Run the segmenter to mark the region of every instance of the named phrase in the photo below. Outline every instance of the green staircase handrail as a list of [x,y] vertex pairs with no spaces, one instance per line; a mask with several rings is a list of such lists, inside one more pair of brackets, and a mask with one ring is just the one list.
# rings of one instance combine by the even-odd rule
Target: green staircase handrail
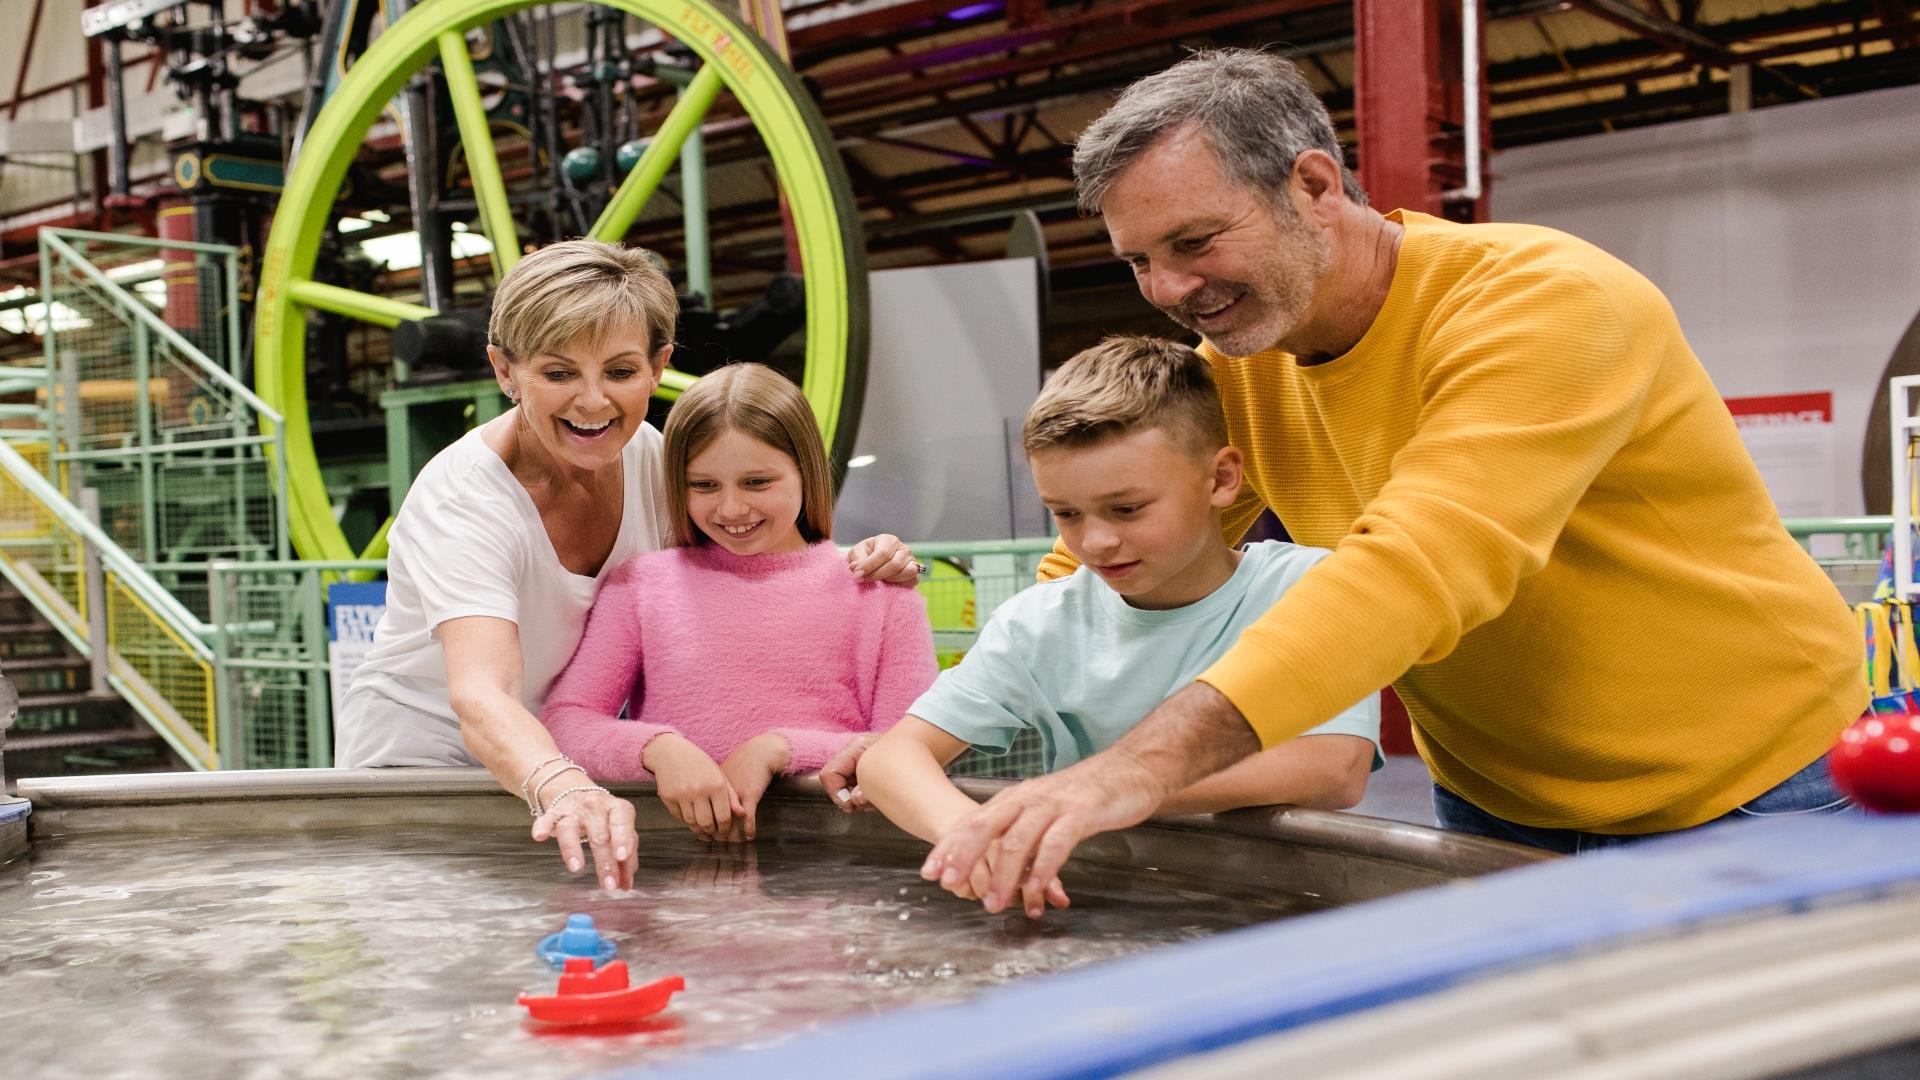
[[11,446],[0,441],[0,466],[57,520],[98,552],[103,566],[112,571],[133,594],[147,605],[204,661],[211,662],[215,656],[209,644],[213,629],[187,609],[77,506],[71,502],[26,459]]
[[1848,516],[1840,517],[1786,518],[1783,522],[1790,534],[1798,538],[1827,534],[1846,534],[1891,533],[1893,520],[1892,516]]
[[151,332],[157,335],[203,372],[208,378],[243,402],[259,416],[279,430],[283,419],[281,414],[167,323],[145,303],[110,278],[62,238],[59,230],[45,229],[40,232],[41,242],[113,299]]

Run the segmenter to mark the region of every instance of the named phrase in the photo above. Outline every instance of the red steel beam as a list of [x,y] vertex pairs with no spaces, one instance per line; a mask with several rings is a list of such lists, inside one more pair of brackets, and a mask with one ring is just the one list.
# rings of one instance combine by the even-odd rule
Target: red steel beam
[[[1459,7],[1444,0],[1355,0],[1355,120],[1361,181],[1375,205],[1478,220],[1484,218],[1485,195],[1472,207],[1449,206],[1445,193],[1465,180],[1463,154],[1458,136],[1464,114],[1460,55]],[[1483,48],[1481,94],[1485,94]]]
[[[1474,205],[1448,207],[1444,192],[1464,175],[1458,156],[1458,143],[1442,137],[1445,125],[1459,126],[1462,110],[1458,6],[1443,0],[1355,0],[1355,112],[1361,181],[1374,205],[1383,208],[1406,208],[1430,214],[1485,220],[1485,193]],[[1389,754],[1415,753],[1409,715],[1391,688],[1382,691],[1382,748]],[[1482,61],[1481,92],[1485,101],[1484,49],[1479,50]]]

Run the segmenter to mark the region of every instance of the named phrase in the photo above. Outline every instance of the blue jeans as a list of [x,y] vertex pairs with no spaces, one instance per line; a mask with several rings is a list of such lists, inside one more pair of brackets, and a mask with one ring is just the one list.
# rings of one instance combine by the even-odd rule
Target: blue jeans
[[[1493,815],[1435,784],[1433,790],[1436,819],[1443,829],[1504,840],[1571,855],[1627,845],[1672,833],[1615,835],[1522,825]],[[1805,814],[1839,814],[1855,810],[1853,804],[1833,785],[1824,755],[1773,788],[1722,817],[1679,832],[1688,832],[1738,820]]]

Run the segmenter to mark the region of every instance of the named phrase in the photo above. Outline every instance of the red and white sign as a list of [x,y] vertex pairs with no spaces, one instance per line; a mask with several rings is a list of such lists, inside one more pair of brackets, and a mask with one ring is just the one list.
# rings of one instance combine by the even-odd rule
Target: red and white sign
[[1833,420],[1833,394],[1829,391],[1808,393],[1744,397],[1726,399],[1726,404],[1738,425],[1744,429],[1751,427],[1792,426],[1810,424],[1831,424]]
[[1832,391],[1728,398],[1726,404],[1783,517],[1826,516],[1837,513],[1835,475],[1835,429]]

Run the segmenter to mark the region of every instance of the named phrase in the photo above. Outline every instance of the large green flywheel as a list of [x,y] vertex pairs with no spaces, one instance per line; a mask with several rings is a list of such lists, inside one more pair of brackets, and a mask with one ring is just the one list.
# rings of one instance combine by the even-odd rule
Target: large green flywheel
[[[256,302],[255,364],[257,391],[284,416],[292,541],[302,558],[336,560],[356,557],[333,515],[307,419],[306,314],[314,309],[389,328],[438,314],[431,308],[314,280],[316,260],[344,180],[374,121],[407,81],[436,62],[443,73],[471,180],[478,221],[492,246],[495,279],[516,261],[523,247],[468,47],[467,31],[540,4],[543,0],[425,0],[381,33],[341,81],[308,132],[286,182],[261,263]],[[594,4],[638,17],[692,51],[700,66],[586,235],[611,242],[624,238],[722,90],[734,95],[763,141],[791,214],[805,292],[805,347],[801,383],[836,462],[844,462],[852,447],[863,392],[868,335],[863,241],[850,185],[824,120],[792,72],[751,29],[705,0],[593,0]],[[672,398],[692,383],[692,376],[669,370],[660,394]]]

